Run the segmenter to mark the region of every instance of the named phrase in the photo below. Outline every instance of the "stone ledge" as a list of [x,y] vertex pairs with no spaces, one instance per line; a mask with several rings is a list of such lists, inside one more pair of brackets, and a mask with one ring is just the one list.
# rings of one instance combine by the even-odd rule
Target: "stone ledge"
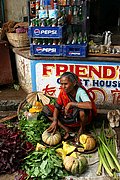
[[0,119],[1,119],[8,116],[8,117],[11,116],[15,115],[17,112],[15,111],[0,111]]

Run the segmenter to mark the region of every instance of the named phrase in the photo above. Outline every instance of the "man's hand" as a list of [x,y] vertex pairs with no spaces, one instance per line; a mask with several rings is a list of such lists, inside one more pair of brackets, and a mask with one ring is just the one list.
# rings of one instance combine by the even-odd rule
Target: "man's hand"
[[58,123],[55,119],[55,121],[53,121],[49,128],[46,130],[50,133],[55,134],[55,133],[57,129]]
[[65,110],[65,114],[67,115],[69,110],[72,106],[72,102],[70,102],[66,105]]

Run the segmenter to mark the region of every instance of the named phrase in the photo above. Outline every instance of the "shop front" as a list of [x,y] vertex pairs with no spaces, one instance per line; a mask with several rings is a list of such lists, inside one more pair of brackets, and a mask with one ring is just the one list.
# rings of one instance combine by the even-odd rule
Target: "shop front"
[[120,91],[120,65],[119,67],[120,61],[120,57],[96,57],[76,58],[68,57],[70,58],[64,57],[33,57],[33,58],[30,56],[29,49],[22,49],[14,48],[15,55],[16,57],[16,61],[18,72],[18,77],[21,85],[24,90],[28,92],[35,91],[41,91],[55,97],[58,95],[59,89],[60,88],[59,79],[60,76],[63,72],[68,71],[76,73],[81,80],[83,85],[86,87],[92,96],[96,103],[99,108],[109,108],[107,109],[114,108],[112,109],[117,108],[119,107]]

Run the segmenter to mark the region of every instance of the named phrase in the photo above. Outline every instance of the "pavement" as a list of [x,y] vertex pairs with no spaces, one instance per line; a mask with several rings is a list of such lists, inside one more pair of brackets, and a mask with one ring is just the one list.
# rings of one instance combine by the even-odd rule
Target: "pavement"
[[27,94],[22,88],[18,86],[17,90],[13,85],[2,85],[4,86],[0,86],[0,119],[5,117],[7,116],[11,116],[15,114],[16,114],[19,103],[24,100]]

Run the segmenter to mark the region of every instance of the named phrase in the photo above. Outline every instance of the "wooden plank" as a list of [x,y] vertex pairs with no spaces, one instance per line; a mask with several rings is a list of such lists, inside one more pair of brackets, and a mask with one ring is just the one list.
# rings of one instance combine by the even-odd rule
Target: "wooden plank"
[[2,118],[1,120],[0,118],[0,123],[4,123],[3,122],[11,120],[17,117],[17,112],[16,114]]
[[120,54],[105,54],[95,53],[97,54],[93,53],[88,53],[88,56],[97,57],[120,57]]

